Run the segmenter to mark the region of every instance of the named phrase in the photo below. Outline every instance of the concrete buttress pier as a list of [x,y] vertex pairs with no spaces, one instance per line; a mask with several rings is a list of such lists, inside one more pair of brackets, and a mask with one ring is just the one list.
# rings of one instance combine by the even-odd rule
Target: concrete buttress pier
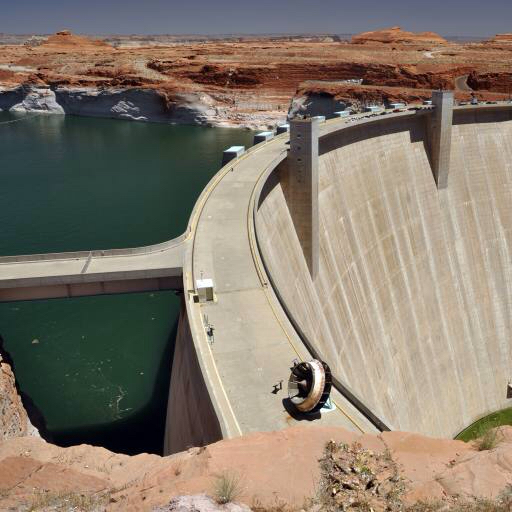
[[288,207],[313,281],[318,273],[319,249],[318,178],[318,148],[319,120],[314,119],[296,119],[290,121],[290,149],[288,157]]
[[434,91],[432,97],[432,102],[435,107],[430,123],[429,136],[430,134],[430,152],[432,169],[438,189],[442,189],[447,188],[450,163],[450,159],[452,132],[453,106],[453,91]]

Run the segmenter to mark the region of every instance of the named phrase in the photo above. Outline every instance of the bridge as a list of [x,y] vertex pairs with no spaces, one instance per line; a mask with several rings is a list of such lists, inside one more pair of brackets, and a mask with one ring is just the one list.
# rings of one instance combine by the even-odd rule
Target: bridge
[[184,246],[188,237],[185,234],[175,239],[158,245],[129,249],[102,250],[15,256],[5,256],[0,258],[0,301],[28,300],[48,298],[57,298],[116,293],[121,293],[182,288],[181,278],[182,274]]
[[[379,404],[379,387],[356,378],[334,357],[325,322],[339,323],[338,319],[325,316],[332,305],[308,303],[321,288],[326,297],[340,290],[336,280],[351,288],[357,287],[367,309],[376,299],[359,277],[350,283],[342,275],[329,274],[325,251],[333,250],[323,241],[330,221],[322,202],[326,192],[311,196],[320,218],[319,224],[294,218],[294,204],[281,200],[290,152],[305,150],[290,147],[288,133],[256,146],[222,168],[209,183],[195,204],[186,233],[175,240],[145,248],[0,258],[0,301],[165,289],[183,289],[183,301],[170,386],[165,452],[173,453],[193,444],[202,444],[255,431],[277,430],[303,420],[287,408],[285,389],[288,370],[294,359],[325,358],[334,369],[336,387],[333,393],[334,410],[302,424],[339,425],[361,433],[411,426],[408,414],[396,415],[388,398]],[[357,150],[360,140],[380,140],[371,162],[387,162],[393,152],[421,170],[422,186],[437,201],[444,201],[453,165],[450,166],[452,114],[439,105],[435,110],[410,111],[375,117],[355,115],[352,120],[337,119],[318,124],[317,147],[321,166],[320,190],[325,189],[329,164],[349,169],[351,160],[329,162],[338,150]],[[482,105],[453,109],[454,125],[471,127],[479,123],[502,123],[510,127],[512,105]],[[378,381],[384,396],[390,394],[378,373],[383,371],[377,362],[366,359],[359,346],[340,348],[359,376],[369,371],[368,381]],[[475,400],[474,408],[461,415],[462,419],[431,429],[426,419],[416,431],[450,435],[464,422],[496,405],[496,401]],[[366,313],[360,299],[336,298],[335,309],[357,327]],[[203,277],[213,279],[215,300],[200,302],[196,282]],[[329,203],[328,208],[343,217],[340,203]],[[405,297],[391,296],[390,304],[401,304]],[[423,379],[424,359],[415,371]],[[357,234],[350,250],[363,243]],[[434,383],[428,382],[429,393],[436,393]],[[381,324],[385,324],[390,313],[382,313]],[[346,249],[340,245],[340,260],[345,257]],[[371,337],[365,341],[373,347],[377,340]],[[355,330],[351,340],[361,343]],[[307,295],[289,295],[293,289]],[[317,275],[312,275],[316,259]],[[404,154],[398,144],[407,146]]]

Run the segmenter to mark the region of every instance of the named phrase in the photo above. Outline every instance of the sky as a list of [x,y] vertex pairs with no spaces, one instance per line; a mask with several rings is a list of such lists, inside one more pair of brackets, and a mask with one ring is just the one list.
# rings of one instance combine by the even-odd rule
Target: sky
[[67,28],[77,33],[96,34],[166,34],[295,33],[354,33],[397,25],[412,31],[434,31],[443,35],[476,36],[486,36],[504,32],[512,32],[512,0],[421,0],[233,0],[22,0],[0,0],[0,32],[24,34],[31,33],[50,33]]

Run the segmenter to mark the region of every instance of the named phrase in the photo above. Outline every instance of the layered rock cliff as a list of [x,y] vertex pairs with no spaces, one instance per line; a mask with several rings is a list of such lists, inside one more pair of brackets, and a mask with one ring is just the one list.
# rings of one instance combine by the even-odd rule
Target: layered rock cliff
[[505,33],[501,34],[497,34],[492,38],[484,43],[489,46],[502,49],[512,50],[512,33]]
[[0,441],[18,437],[29,436],[39,437],[38,431],[31,423],[17,390],[15,378],[11,367],[0,355]]
[[76,35],[69,30],[61,30],[50,36],[41,42],[41,46],[52,47],[78,47],[82,50],[88,48],[96,49],[98,47],[104,50],[107,49],[113,49],[111,46],[102,40],[98,39],[93,39],[88,37]]
[[339,38],[305,37],[286,40],[266,37],[202,41],[186,41],[164,44],[160,38],[144,37],[144,45],[135,37],[137,45],[113,46],[62,30],[36,46],[17,44],[1,46],[0,63],[0,109],[101,116],[133,120],[267,128],[285,120],[291,99],[306,80],[312,80],[317,91],[321,93],[337,85],[341,99],[355,105],[369,101],[378,101],[380,96],[407,98],[430,96],[432,88],[458,89],[468,75],[492,76],[491,90],[485,90],[487,81],[481,79],[477,88],[483,99],[507,99],[506,92],[495,87],[510,71],[509,36],[497,36],[495,43],[449,44],[437,34],[408,32],[395,27],[355,36],[352,44]]
[[443,37],[433,32],[421,32],[415,33],[402,30],[398,25],[394,27],[361,33],[352,37],[352,43],[357,44],[365,44],[378,43],[389,44],[393,43],[404,44],[446,44],[447,42]]
[[98,89],[90,87],[53,87],[29,84],[11,88],[0,88],[0,110],[21,113],[35,112],[40,113],[67,114],[139,121],[175,123],[176,124],[216,124],[216,110],[212,106],[211,98],[203,94],[177,94],[170,97],[159,90],[139,88],[110,88]]

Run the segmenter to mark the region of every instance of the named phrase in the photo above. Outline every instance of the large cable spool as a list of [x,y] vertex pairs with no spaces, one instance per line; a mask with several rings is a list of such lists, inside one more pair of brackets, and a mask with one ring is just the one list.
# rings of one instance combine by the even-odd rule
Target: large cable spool
[[294,365],[291,369],[291,374],[288,383],[288,395],[291,402],[299,412],[310,413],[319,411],[325,404],[329,397],[332,384],[332,377],[330,369],[326,363],[316,360],[312,360],[308,362],[300,362]]

